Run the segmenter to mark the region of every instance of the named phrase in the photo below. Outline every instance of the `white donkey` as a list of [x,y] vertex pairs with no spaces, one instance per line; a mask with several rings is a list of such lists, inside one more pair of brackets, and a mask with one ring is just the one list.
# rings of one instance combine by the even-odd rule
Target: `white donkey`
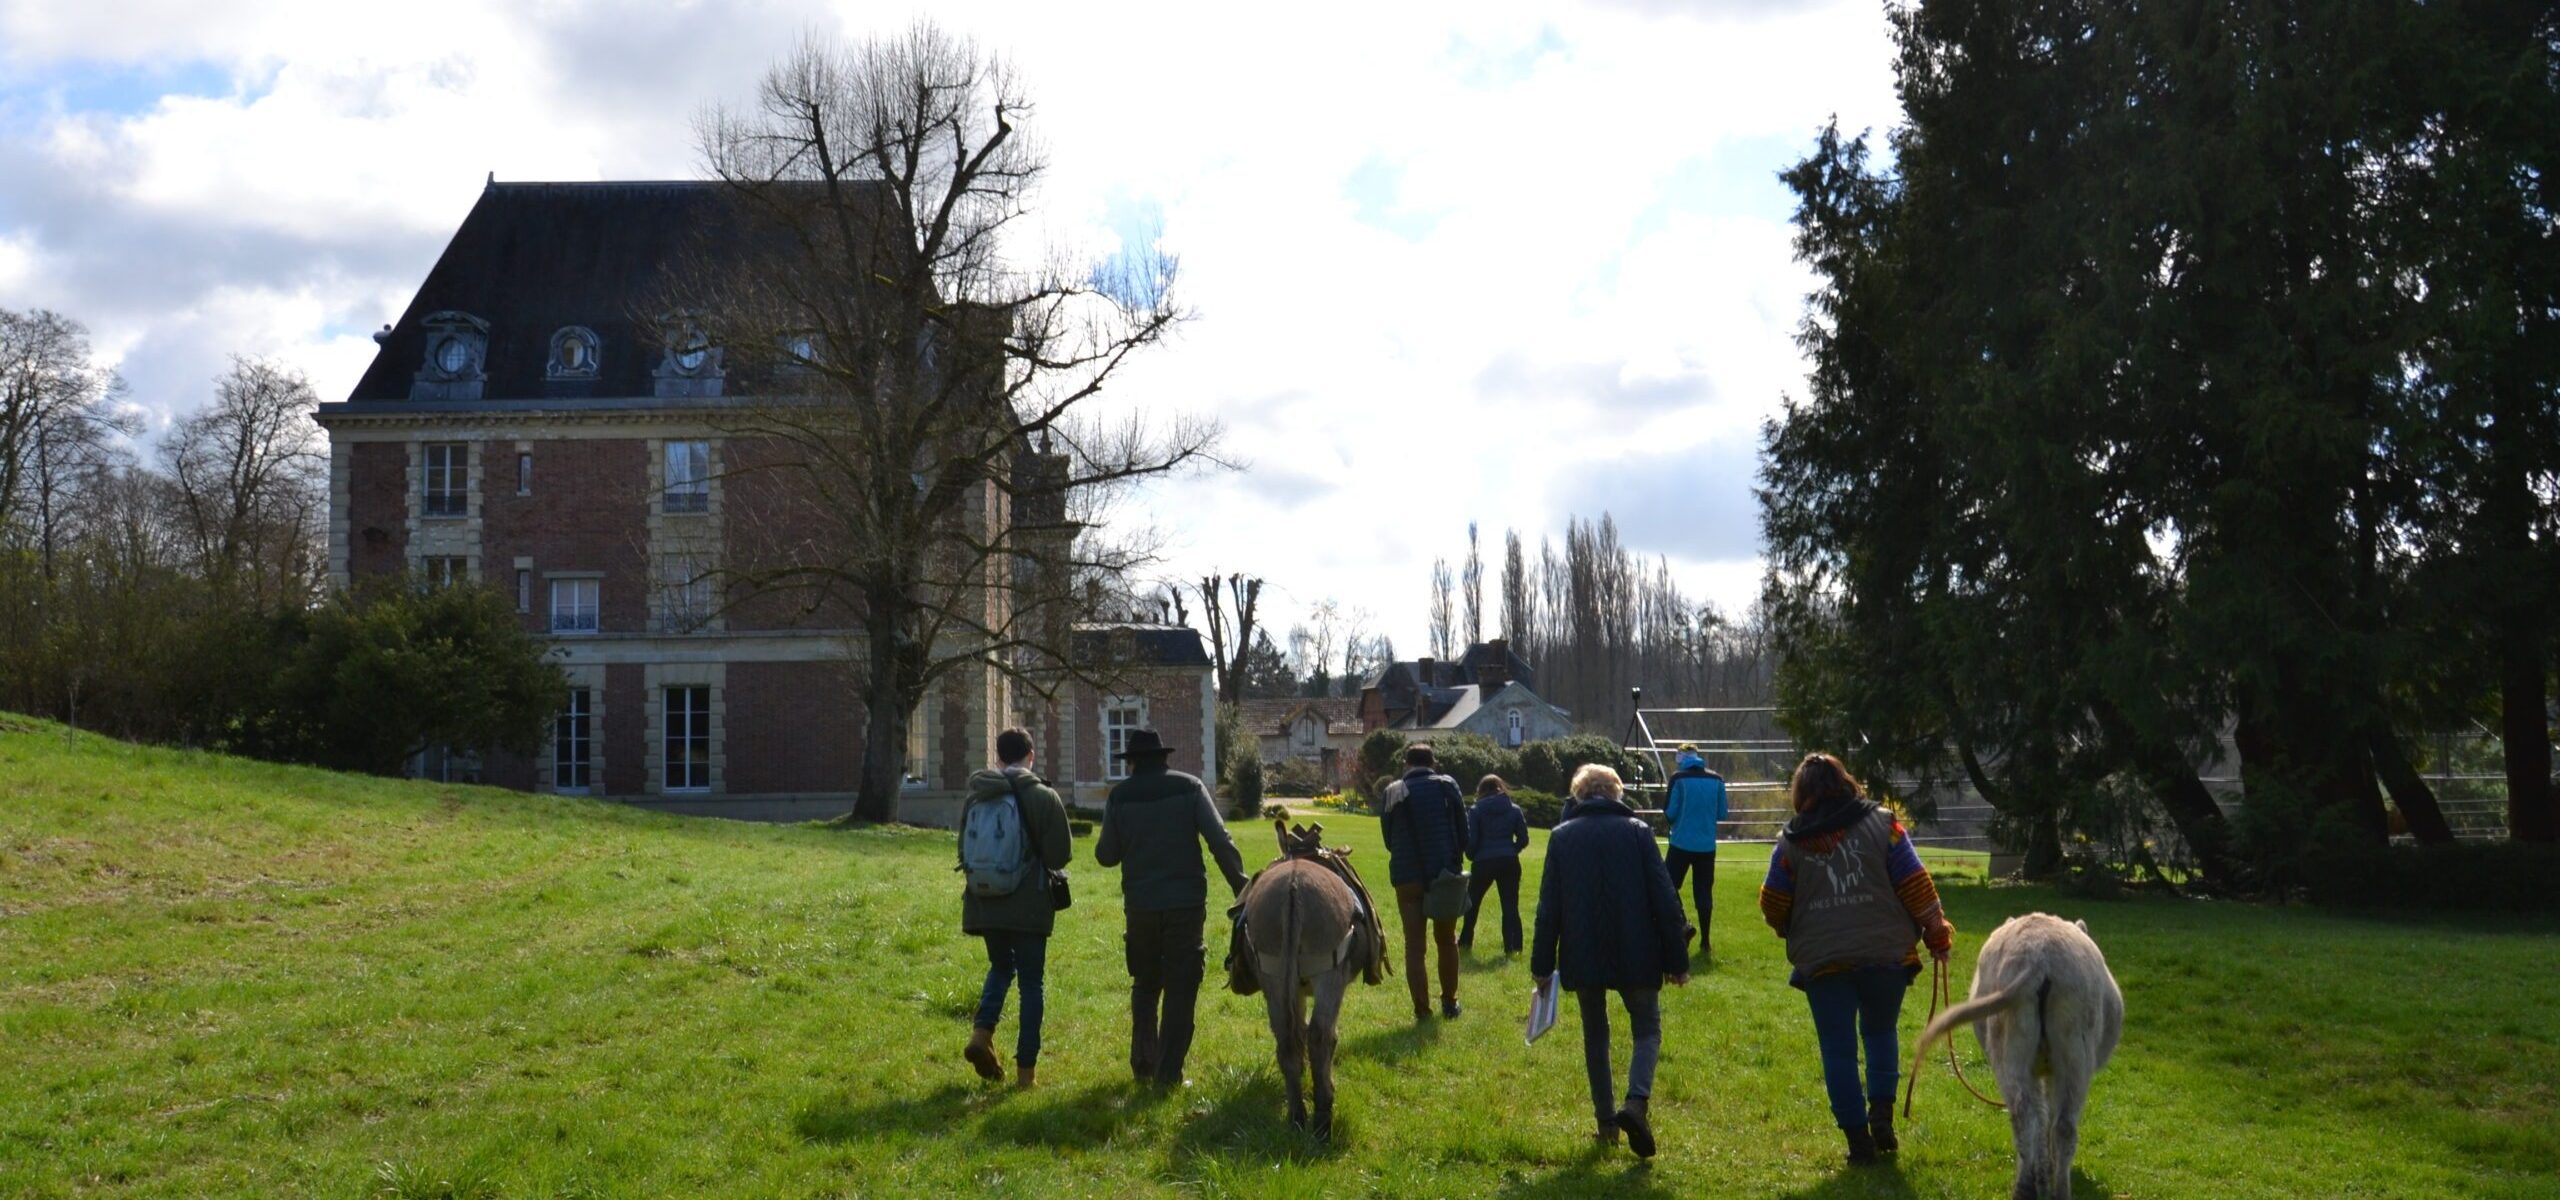
[[1987,938],[1978,956],[1970,998],[1941,1012],[1920,1035],[1912,1064],[1915,1075],[1929,1047],[1962,1024],[1972,1022],[2009,1111],[2018,1163],[2012,1200],[2068,1200],[2081,1119],[2092,1078],[2117,1047],[2123,1026],[2123,996],[2083,923],[2034,912],[2005,922]]

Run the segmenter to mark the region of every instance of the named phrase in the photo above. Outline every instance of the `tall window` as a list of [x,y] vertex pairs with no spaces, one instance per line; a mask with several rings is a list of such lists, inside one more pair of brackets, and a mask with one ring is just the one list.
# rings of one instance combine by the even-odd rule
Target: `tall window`
[[708,443],[701,441],[670,441],[665,444],[665,459],[663,511],[671,513],[707,513],[709,492],[709,466]]
[[591,691],[586,688],[571,688],[568,693],[567,705],[555,719],[554,742],[554,788],[563,791],[586,791],[591,785]]
[[532,473],[532,456],[530,452],[519,452],[517,456],[517,494],[522,495],[529,495],[531,491]]
[[519,568],[516,572],[516,608],[519,613],[530,613],[532,596],[532,573],[529,569]]
[[593,633],[599,630],[599,608],[600,580],[593,578],[554,579],[551,583],[551,609],[550,630],[555,633]]
[[1516,747],[1524,745],[1524,719],[1521,710],[1517,708],[1510,708],[1506,714],[1506,745]]
[[467,443],[431,443],[423,446],[423,465],[424,487],[422,512],[429,517],[457,517],[467,515],[468,447]]
[[710,715],[709,688],[700,686],[666,687],[664,695],[664,790],[705,790],[709,787]]
[[1102,727],[1106,780],[1125,779],[1129,773],[1127,759],[1116,757],[1126,748],[1128,733],[1146,726],[1145,702],[1142,698],[1114,697],[1106,701],[1102,710]]
[[697,555],[671,554],[659,559],[659,600],[662,623],[669,631],[693,632],[708,622],[715,606],[713,569],[707,559]]
[[467,558],[460,556],[428,556],[424,561],[426,582],[432,587],[450,587],[468,582]]

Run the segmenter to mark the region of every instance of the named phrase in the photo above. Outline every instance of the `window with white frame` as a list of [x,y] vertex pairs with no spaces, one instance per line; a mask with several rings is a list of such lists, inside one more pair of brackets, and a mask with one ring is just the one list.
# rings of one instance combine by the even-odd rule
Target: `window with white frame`
[[467,558],[460,556],[428,556],[423,561],[425,580],[430,587],[443,588],[468,583]]
[[709,786],[710,740],[709,728],[710,690],[707,686],[674,686],[664,689],[664,791],[706,791]]
[[582,792],[590,789],[592,753],[591,690],[586,688],[571,688],[568,693],[567,704],[555,719],[553,754],[553,787],[559,791]]
[[429,517],[462,517],[468,513],[468,443],[431,443],[423,446],[422,461],[423,488],[422,513]]
[[715,607],[713,567],[706,557],[690,554],[668,554],[658,559],[659,573],[658,597],[662,626],[673,632],[694,632],[708,623]]
[[1522,711],[1517,708],[1509,708],[1506,713],[1506,745],[1516,747],[1524,745],[1524,719]]
[[532,480],[532,454],[528,452],[519,452],[517,456],[517,494],[530,496]]
[[530,613],[532,598],[532,573],[530,569],[520,568],[516,572],[516,608],[519,613]]
[[1310,716],[1302,716],[1294,726],[1294,742],[1296,751],[1303,755],[1312,755],[1317,751],[1321,726],[1317,718]]
[[562,578],[551,580],[550,630],[555,634],[597,633],[599,627],[600,578]]
[[1121,780],[1129,775],[1128,760],[1118,757],[1127,745],[1128,735],[1133,731],[1147,727],[1146,700],[1142,697],[1113,697],[1106,699],[1101,712],[1102,743],[1105,755],[1105,776],[1107,780]]
[[669,441],[664,444],[664,485],[662,510],[669,513],[702,513],[708,510],[709,486],[709,443],[704,441]]

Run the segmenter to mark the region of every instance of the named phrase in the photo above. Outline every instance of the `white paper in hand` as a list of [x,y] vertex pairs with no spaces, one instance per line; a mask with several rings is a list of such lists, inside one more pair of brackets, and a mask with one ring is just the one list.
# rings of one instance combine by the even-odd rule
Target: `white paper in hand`
[[1533,989],[1532,1003],[1524,1033],[1524,1042],[1532,1044],[1557,1022],[1559,1007],[1559,984],[1556,975],[1550,975],[1544,985]]

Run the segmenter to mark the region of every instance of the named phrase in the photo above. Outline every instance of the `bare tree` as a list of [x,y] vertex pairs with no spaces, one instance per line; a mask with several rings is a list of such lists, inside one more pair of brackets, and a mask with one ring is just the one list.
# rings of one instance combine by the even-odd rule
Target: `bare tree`
[[1502,626],[1504,635],[1525,661],[1534,654],[1533,633],[1536,599],[1530,588],[1522,544],[1516,530],[1506,531],[1505,557],[1501,582]]
[[1233,706],[1243,698],[1246,663],[1253,645],[1259,597],[1264,581],[1237,573],[1221,577],[1213,573],[1199,580],[1197,588],[1208,624],[1213,662],[1217,670],[1219,702]]
[[311,417],[318,398],[303,373],[271,359],[234,356],[210,407],[178,421],[161,444],[160,457],[174,484],[175,506],[198,572],[218,590],[261,607],[296,604],[309,597],[320,584],[323,560],[320,517],[326,502],[327,457]]
[[1458,634],[1453,575],[1446,558],[1437,558],[1432,566],[1428,634],[1434,656],[1443,660],[1454,659],[1457,655],[1456,639]]
[[1463,621],[1466,643],[1471,646],[1484,641],[1482,625],[1484,568],[1479,546],[1478,525],[1471,520],[1468,525],[1468,550],[1461,576]]
[[1133,356],[1163,341],[1185,316],[1173,298],[1173,262],[1141,245],[1106,261],[1018,267],[1014,231],[1047,164],[1023,127],[1033,107],[1003,58],[924,22],[902,33],[843,48],[812,35],[766,73],[752,104],[708,111],[697,124],[702,157],[733,199],[734,228],[712,231],[655,316],[680,354],[715,355],[741,387],[771,396],[725,419],[732,490],[789,515],[760,546],[732,546],[719,570],[729,599],[789,597],[805,613],[843,616],[866,719],[855,817],[894,820],[911,712],[942,678],[993,670],[1047,700],[1074,669],[1070,620],[1086,579],[1124,575],[1147,548],[1091,536],[1091,497],[1123,483],[1214,460],[1215,424],[1180,418],[1160,432],[1138,414],[1114,421],[1084,419],[1085,407]]
[[0,539],[23,536],[30,522],[43,579],[52,580],[66,503],[84,480],[113,466],[113,435],[133,433],[138,426],[115,407],[124,387],[114,372],[93,363],[86,329],[78,322],[48,310],[15,311],[0,309]]

